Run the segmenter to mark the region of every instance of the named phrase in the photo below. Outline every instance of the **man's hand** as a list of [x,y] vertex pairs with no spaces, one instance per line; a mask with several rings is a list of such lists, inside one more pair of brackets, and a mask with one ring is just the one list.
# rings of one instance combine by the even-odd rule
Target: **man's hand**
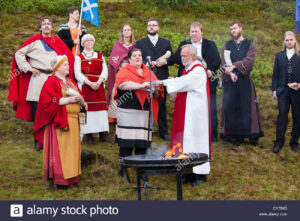
[[298,84],[296,85],[294,90],[298,91],[299,89],[300,91],[300,83],[296,83]]
[[207,70],[208,77],[211,78],[213,74],[211,70]]
[[176,99],[176,93],[172,93],[170,94],[169,94],[171,102],[173,102],[174,103]]
[[79,45],[80,44],[80,40],[78,39],[74,39],[76,40],[73,40],[74,45]]
[[83,35],[82,34],[81,28],[79,28],[78,31],[79,36]]
[[30,72],[32,72],[33,76],[34,77],[38,76],[42,73],[40,71],[34,68],[32,68],[31,67]]
[[154,68],[156,65],[156,61],[152,61],[151,67]]
[[231,73],[230,76],[232,81],[235,82],[239,79],[238,78],[236,74]]
[[277,100],[278,98],[276,94],[276,91],[273,92],[273,97],[272,95],[273,99]]
[[233,66],[227,67],[226,66],[224,67],[225,71],[226,74],[230,75],[230,74],[235,68],[234,64]]
[[159,67],[160,67],[167,64],[167,63],[166,59],[160,58],[156,60],[156,66]]
[[161,88],[159,87],[163,86],[163,80],[157,80],[155,83],[155,87],[157,88]]

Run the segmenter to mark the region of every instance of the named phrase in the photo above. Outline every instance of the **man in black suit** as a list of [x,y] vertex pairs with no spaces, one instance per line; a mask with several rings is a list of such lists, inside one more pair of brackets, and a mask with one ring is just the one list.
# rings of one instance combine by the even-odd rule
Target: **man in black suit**
[[[165,55],[168,50],[171,57],[172,53],[172,48],[169,40],[167,40],[158,36],[159,24],[158,20],[154,18],[150,18],[147,23],[147,28],[148,36],[136,42],[136,48],[140,48],[142,51],[143,63],[147,64],[147,56],[150,56],[152,61],[152,70],[156,75],[159,80],[163,80],[169,78],[168,65],[163,58],[160,58]],[[167,94],[165,89],[164,98],[159,101],[159,110],[158,117],[159,133],[160,137],[164,139],[169,141],[170,137],[168,134],[167,120],[166,105],[166,96]]]
[[283,51],[278,52],[276,55],[274,66],[272,82],[273,96],[278,102],[279,114],[277,118],[276,139],[274,143],[273,153],[279,153],[283,146],[285,142],[285,134],[287,126],[288,118],[288,113],[291,105],[292,109],[292,117],[293,121],[292,136],[290,142],[291,150],[298,153],[298,141],[300,133],[300,61],[299,46],[294,33],[288,30],[285,34]]
[[170,64],[174,63],[179,64],[178,76],[181,76],[183,71],[184,67],[181,61],[180,52],[183,45],[190,44],[194,45],[197,49],[197,56],[203,58],[207,65],[207,72],[209,77],[210,91],[211,113],[211,124],[212,142],[217,141],[217,132],[218,122],[217,115],[216,94],[216,90],[218,83],[218,79],[214,73],[219,69],[221,61],[218,50],[214,41],[212,41],[202,38],[203,29],[202,28],[202,24],[198,22],[193,22],[190,26],[190,39],[181,42],[176,52],[168,62]]

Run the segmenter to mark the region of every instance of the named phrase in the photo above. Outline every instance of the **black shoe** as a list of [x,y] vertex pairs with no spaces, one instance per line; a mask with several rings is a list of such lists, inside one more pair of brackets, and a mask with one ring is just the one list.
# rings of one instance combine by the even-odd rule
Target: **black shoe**
[[186,183],[195,181],[195,174],[191,173],[189,174],[183,174],[182,177],[182,183]]
[[212,137],[211,142],[217,142],[218,140],[218,138],[216,137]]
[[102,142],[115,143],[114,140],[113,140],[109,138],[109,134],[106,132],[100,132],[99,135],[99,142]]
[[195,180],[192,184],[192,186],[198,186],[206,182],[207,180],[207,179],[206,175],[200,175],[196,174],[195,176]]
[[87,140],[87,145],[90,146],[94,145],[94,143],[93,134],[86,134]]
[[69,188],[69,186],[65,186],[56,184],[53,185],[54,190],[59,191],[65,190]]
[[239,140],[239,139],[235,141],[234,146],[241,146],[239,145],[243,144],[244,141],[243,140]]
[[119,175],[120,173],[120,175],[126,182],[130,183],[130,179],[128,175],[128,172],[126,167],[122,166]]
[[273,149],[273,153],[279,153],[281,150],[282,148],[283,147],[277,144],[276,143]]
[[291,145],[291,147],[292,151],[297,152],[298,152],[298,145]]
[[40,151],[39,146],[39,144],[37,140],[34,141],[34,146],[35,150],[39,152]]
[[165,140],[168,141],[172,140],[171,139],[169,135],[165,134],[166,135],[161,135],[160,137]]
[[261,147],[261,145],[257,142],[259,141],[254,141],[256,142],[250,142],[250,144],[257,147]]

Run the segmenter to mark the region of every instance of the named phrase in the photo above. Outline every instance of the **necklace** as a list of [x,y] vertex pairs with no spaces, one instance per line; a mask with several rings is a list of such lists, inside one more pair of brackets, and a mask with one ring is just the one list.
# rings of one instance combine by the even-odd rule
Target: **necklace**
[[241,41],[240,43],[236,43],[237,50],[238,52],[242,43]]
[[[83,53],[87,59],[88,58],[90,60],[94,55],[94,50],[90,56],[88,56],[86,52],[83,52]],[[89,64],[93,63],[90,61],[89,61],[88,63]]]

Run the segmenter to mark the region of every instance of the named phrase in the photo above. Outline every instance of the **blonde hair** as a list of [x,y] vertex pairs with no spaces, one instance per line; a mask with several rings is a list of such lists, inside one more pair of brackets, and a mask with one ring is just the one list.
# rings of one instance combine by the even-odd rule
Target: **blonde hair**
[[200,22],[196,21],[191,23],[190,28],[193,27],[199,27],[202,32],[202,24]]
[[298,43],[296,37],[295,33],[291,31],[286,31],[288,32],[285,32],[283,40],[283,50],[286,50],[285,39],[287,36],[293,36],[295,39],[295,46],[294,44],[295,53],[298,55],[300,55],[300,51],[299,53],[300,48]]
[[123,44],[124,44],[123,30],[125,26],[129,26],[131,30],[131,34],[129,42],[132,43],[136,42],[135,41],[135,39],[134,35],[133,30],[130,24],[124,24],[122,27],[120,34],[119,42]]

